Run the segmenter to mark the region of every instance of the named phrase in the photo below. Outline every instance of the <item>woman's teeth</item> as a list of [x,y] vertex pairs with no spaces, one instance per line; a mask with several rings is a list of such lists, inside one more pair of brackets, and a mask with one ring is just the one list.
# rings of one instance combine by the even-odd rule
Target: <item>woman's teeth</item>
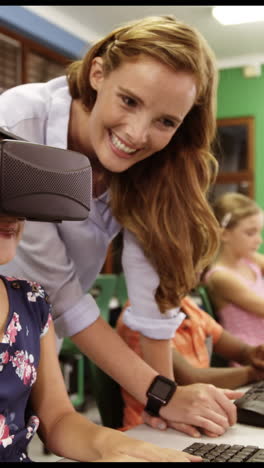
[[131,154],[137,151],[138,150],[130,148],[120,141],[116,135],[112,134],[111,133],[111,138],[112,142],[116,148],[125,152],[129,154]]

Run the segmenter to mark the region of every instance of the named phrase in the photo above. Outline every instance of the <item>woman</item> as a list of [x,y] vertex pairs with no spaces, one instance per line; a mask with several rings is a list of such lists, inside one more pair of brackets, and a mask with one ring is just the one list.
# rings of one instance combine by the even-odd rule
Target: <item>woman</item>
[[[87,155],[92,163],[94,199],[89,219],[83,222],[64,222],[60,225],[28,223],[16,257],[10,265],[1,269],[5,273],[11,273],[28,278],[37,278],[47,291],[53,306],[56,332],[59,337],[70,336],[80,349],[145,405],[147,401],[146,393],[155,377],[160,374],[174,380],[169,341],[184,317],[179,310],[179,299],[194,285],[197,276],[217,248],[217,225],[205,197],[216,164],[209,150],[215,128],[215,92],[217,77],[213,54],[203,38],[196,30],[170,16],[144,18],[117,28],[91,48],[83,59],[72,64],[66,76],[44,83],[22,85],[5,92],[0,97],[0,125],[28,140],[79,151]],[[170,426],[194,436],[200,436],[199,428],[212,435],[220,435],[237,420],[235,405],[230,401],[239,394],[209,385],[195,384],[184,387],[179,386],[164,406],[157,412]],[[95,302],[87,293],[103,265],[109,244],[122,228],[124,232],[123,265],[133,311],[124,317],[126,324],[140,332],[142,337],[144,361],[137,357],[101,318]],[[146,421],[154,425],[162,421],[146,414]]]

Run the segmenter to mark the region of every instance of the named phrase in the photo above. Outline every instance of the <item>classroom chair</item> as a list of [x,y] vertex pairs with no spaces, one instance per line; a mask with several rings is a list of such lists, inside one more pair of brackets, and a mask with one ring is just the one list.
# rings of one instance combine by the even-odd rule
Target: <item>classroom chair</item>
[[[98,408],[103,426],[105,426],[117,429],[122,426],[123,412],[123,400],[122,398],[119,384],[116,382],[96,365],[92,360],[88,360],[88,373],[90,380],[90,387]],[[111,274],[99,274],[91,290],[90,291],[94,297],[100,309],[101,316],[110,324],[110,299],[116,295],[117,275]]]
[[[85,392],[85,361],[87,359],[70,338],[66,337],[63,342],[59,357],[65,382],[73,404],[78,411],[83,411],[86,403]],[[100,274],[97,278],[89,292],[92,294],[95,299],[100,310],[101,316],[107,321],[109,321],[109,303],[111,298],[114,293],[116,282],[116,275],[112,274]]]
[[[213,305],[207,287],[204,285],[200,285],[197,287],[197,291],[202,301],[202,308],[213,318],[217,321],[217,316],[215,313]],[[221,356],[220,356],[215,352],[213,352],[212,355],[211,359],[211,363],[210,363],[212,367],[227,367],[228,365],[228,361]]]
[[123,424],[123,407],[124,405],[119,384],[110,377],[91,360],[88,361],[89,368],[89,373],[92,395],[93,395],[99,411],[102,424],[104,426],[116,429],[121,428]]
[[112,327],[115,328],[118,318],[121,312],[128,299],[128,295],[125,278],[123,271],[121,273],[117,275],[116,284],[114,295],[111,301],[110,306],[110,317],[109,322]]
[[119,302],[121,309],[123,308],[128,299],[128,295],[126,283],[125,276],[123,272],[121,272],[117,277],[116,286],[116,290],[115,294]]
[[217,320],[217,318],[215,314],[212,302],[210,298],[208,290],[206,286],[204,285],[200,285],[197,287],[197,291],[201,299],[202,303],[202,307],[210,316],[216,320]]
[[95,300],[100,310],[100,314],[108,323],[110,316],[110,302],[112,298],[115,294],[116,285],[117,281],[117,274],[99,274],[96,279],[92,287],[89,292],[91,293]]
[[73,405],[77,411],[84,411],[86,405],[85,390],[85,381],[84,377],[85,371],[85,357],[75,344],[73,343],[71,339],[67,337],[63,341],[62,347],[60,351],[59,358],[64,379],[65,383]]

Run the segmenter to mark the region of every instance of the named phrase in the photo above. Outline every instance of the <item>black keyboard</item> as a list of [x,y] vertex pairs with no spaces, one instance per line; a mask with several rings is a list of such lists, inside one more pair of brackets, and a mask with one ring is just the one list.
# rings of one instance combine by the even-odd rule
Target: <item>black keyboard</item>
[[256,426],[264,427],[264,380],[256,383],[251,386],[242,397],[234,401],[237,407],[237,421],[240,423]]
[[218,444],[208,443],[202,443],[196,442],[184,449],[183,451],[194,455],[198,455],[202,457],[204,462],[264,462],[264,449],[260,449],[259,447],[250,445],[245,446],[241,445]]

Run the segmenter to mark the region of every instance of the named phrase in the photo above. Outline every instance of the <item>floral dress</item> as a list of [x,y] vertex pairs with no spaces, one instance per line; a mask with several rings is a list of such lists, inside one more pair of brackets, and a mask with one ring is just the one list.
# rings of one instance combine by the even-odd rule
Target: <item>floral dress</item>
[[9,300],[9,313],[4,335],[0,344],[0,462],[30,462],[27,452],[27,446],[38,428],[39,420],[37,416],[32,413],[29,403],[29,398],[33,384],[36,380],[40,354],[40,339],[48,330],[51,319],[50,308],[45,291],[38,283],[7,277],[0,276],[6,287]]

